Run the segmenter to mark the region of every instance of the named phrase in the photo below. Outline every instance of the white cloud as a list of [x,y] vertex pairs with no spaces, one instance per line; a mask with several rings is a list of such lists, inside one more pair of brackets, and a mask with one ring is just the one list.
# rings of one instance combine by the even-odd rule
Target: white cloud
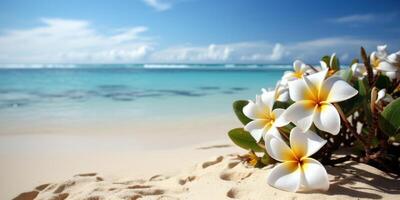
[[391,49],[398,49],[400,42],[380,41],[350,37],[341,37],[321,38],[312,40],[287,43],[274,43],[263,41],[252,41],[232,43],[214,43],[203,45],[182,45],[160,48],[152,38],[146,37],[147,27],[142,26],[113,30],[107,34],[93,28],[90,22],[83,20],[45,19],[41,19],[42,25],[28,29],[3,31],[0,35],[0,63],[39,63],[43,64],[50,63],[289,63],[296,59],[301,59],[309,63],[317,63],[321,56],[335,53],[347,62],[358,55],[360,46],[364,46],[370,51],[375,49],[376,45],[388,43]]
[[141,36],[141,34],[147,31],[147,28],[141,26],[115,31],[109,35],[103,34],[93,29],[88,21],[80,20],[50,19],[45,18],[40,21],[44,24],[31,29],[15,30],[9,30],[0,35],[0,62],[5,63],[83,63],[100,62],[104,63],[121,62],[131,62],[145,57],[153,48],[153,42],[147,38]]
[[358,23],[363,22],[361,23],[370,22],[374,20],[375,20],[376,16],[372,14],[353,14],[355,15],[351,15],[339,17],[331,20],[332,22],[341,23]]
[[372,40],[366,40],[349,37],[333,37],[331,38],[323,38],[284,44],[278,43],[272,43],[260,41],[222,44],[213,44],[206,46],[194,46],[188,45],[171,47],[161,50],[155,50],[149,57],[149,62],[164,62],[169,63],[184,62],[189,63],[193,62],[212,63],[289,63],[296,59],[301,59],[311,63],[317,63],[322,56],[331,54],[335,52],[341,57],[343,62],[349,62],[354,57],[358,56],[361,46],[367,47],[367,49],[372,50],[379,44],[383,44],[383,42]]
[[264,61],[262,62],[269,61],[273,62],[276,61],[280,61],[283,57],[286,52],[285,51],[284,47],[280,43],[276,43],[273,48],[271,53],[259,53],[251,54],[250,56],[246,56],[246,55],[241,57],[241,60],[246,61]]
[[355,14],[344,16],[339,17],[330,19],[328,21],[335,23],[346,24],[367,23],[375,22],[379,21],[382,22],[389,21],[393,20],[397,15],[397,12],[390,12],[392,13],[378,14],[370,14],[372,13],[366,14]]
[[158,11],[164,11],[170,9],[172,6],[173,5],[169,2],[162,2],[162,0],[143,0],[144,3]]
[[201,46],[197,47],[193,46],[181,46],[168,48],[154,53],[150,56],[150,60],[158,62],[216,62],[225,61],[229,59],[231,55],[231,53],[234,49],[232,45],[219,45],[211,44],[205,47]]

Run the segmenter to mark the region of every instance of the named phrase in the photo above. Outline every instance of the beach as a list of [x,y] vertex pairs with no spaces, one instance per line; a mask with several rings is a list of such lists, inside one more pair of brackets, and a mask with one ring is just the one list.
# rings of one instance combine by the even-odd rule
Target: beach
[[[233,113],[231,103],[238,99],[252,99],[261,87],[272,88],[276,79],[282,74],[283,70],[213,70],[173,69],[150,71],[133,69],[114,69],[110,70],[102,69],[47,69],[39,73],[34,70],[15,70],[1,71],[0,76],[7,77],[1,79],[0,140],[0,199],[15,199],[19,200],[40,199],[238,199],[256,199],[273,197],[279,199],[395,199],[400,192],[397,179],[372,167],[361,164],[351,163],[336,167],[327,167],[331,183],[331,189],[324,193],[291,193],[278,190],[267,185],[266,178],[271,166],[263,169],[255,169],[238,160],[238,156],[248,152],[234,145],[228,138],[227,133],[230,129],[242,126]],[[159,77],[152,80],[148,77]]]
[[[327,166],[331,187],[327,192],[305,193],[294,193],[282,191],[267,185],[266,178],[272,166],[268,166],[262,169],[254,168],[240,161],[237,156],[246,152],[235,146],[224,137],[219,138],[213,133],[223,133],[228,125],[240,125],[236,120],[229,121],[225,119],[226,125],[209,130],[199,128],[197,133],[187,129],[170,129],[160,126],[165,131],[173,131],[178,134],[167,138],[151,140],[151,148],[138,150],[127,141],[133,137],[123,135],[96,137],[88,136],[84,137],[80,136],[71,137],[59,135],[54,137],[39,135],[32,137],[24,137],[13,139],[25,147],[27,151],[0,156],[4,163],[1,171],[2,199],[13,199],[19,200],[38,199],[206,199],[259,199],[273,197],[277,199],[397,199],[400,189],[397,184],[399,179],[370,166],[349,161],[336,167]],[[180,144],[177,139],[182,137],[187,139],[192,138],[193,142]],[[2,139],[1,142],[12,144],[13,138]],[[209,140],[208,142],[196,143],[197,138]],[[208,121],[209,125],[218,121],[216,118]],[[187,135],[188,130],[193,134]]]

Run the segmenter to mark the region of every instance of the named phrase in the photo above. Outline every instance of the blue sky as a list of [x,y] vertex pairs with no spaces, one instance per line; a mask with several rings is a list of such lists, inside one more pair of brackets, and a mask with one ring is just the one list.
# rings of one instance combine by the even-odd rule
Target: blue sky
[[358,54],[359,46],[364,45],[370,52],[379,44],[388,44],[391,51],[400,50],[400,28],[397,24],[400,20],[400,1],[304,1],[228,0],[121,0],[111,1],[89,0],[81,1],[33,0],[29,1],[11,0],[9,1],[0,1],[0,63],[161,63],[288,63],[297,58],[315,64],[321,56],[336,52],[346,63]]

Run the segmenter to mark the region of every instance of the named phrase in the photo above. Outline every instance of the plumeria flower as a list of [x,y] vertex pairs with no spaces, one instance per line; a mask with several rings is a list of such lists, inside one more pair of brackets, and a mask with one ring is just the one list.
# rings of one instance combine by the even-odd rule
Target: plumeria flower
[[356,90],[346,82],[337,76],[332,76],[325,80],[327,74],[327,70],[326,70],[307,76],[306,76],[299,80],[289,82],[289,90],[290,98],[295,102],[286,109],[284,117],[288,120],[292,122],[298,127],[305,131],[307,131],[311,126],[313,122],[317,128],[335,135],[339,133],[340,127],[340,117],[338,112],[332,104],[338,102],[346,100],[356,95],[359,92]]
[[395,72],[399,70],[400,58],[400,51],[392,54],[388,55],[387,50],[387,45],[382,45],[377,47],[377,51],[372,52],[370,56],[370,61],[371,65],[374,69],[375,70],[387,72]]
[[300,79],[308,72],[310,72],[311,68],[303,62],[299,60],[295,60],[293,64],[294,71],[286,71],[283,76],[282,79],[285,81],[290,81]]
[[261,96],[256,95],[256,102],[249,100],[249,102],[243,109],[243,113],[249,118],[254,120],[245,125],[244,129],[249,132],[256,141],[259,142],[263,136],[271,134],[275,135],[280,138],[280,134],[277,128],[283,126],[287,125],[288,123],[282,115],[285,109],[276,109],[272,110],[275,100],[274,95],[275,91],[269,91],[271,92],[264,91]]
[[327,142],[310,130],[305,132],[296,127],[291,130],[290,137],[290,148],[285,142],[271,134],[266,136],[265,143],[267,153],[275,160],[282,162],[274,167],[268,176],[267,180],[270,185],[276,188],[287,191],[295,192],[301,189],[305,191],[312,190],[320,190],[325,191],[329,189],[329,182],[327,173],[324,167],[316,160],[309,157],[318,151],[322,147]]
[[321,69],[321,71],[327,70],[328,72],[328,76],[334,75],[336,71],[333,69],[332,69],[334,58],[337,56],[335,55],[337,54],[333,53],[330,58],[329,65],[323,61],[320,61]]
[[[275,90],[273,90],[274,94],[274,99],[275,101],[286,102],[289,100],[289,94],[288,85],[283,83],[281,82],[283,81],[278,81],[276,85]],[[262,89],[263,93],[264,93],[271,92],[264,89]]]
[[351,67],[352,73],[353,71],[353,76],[357,77],[357,78],[361,79],[367,75],[367,70],[364,64],[362,63],[354,63]]

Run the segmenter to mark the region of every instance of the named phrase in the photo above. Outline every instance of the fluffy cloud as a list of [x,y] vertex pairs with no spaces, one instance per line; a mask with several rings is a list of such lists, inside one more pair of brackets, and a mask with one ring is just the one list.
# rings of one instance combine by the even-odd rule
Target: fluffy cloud
[[[148,28],[140,26],[124,29],[112,30],[106,34],[93,28],[90,22],[82,20],[48,19],[41,19],[42,25],[28,29],[3,31],[0,37],[0,63],[39,63],[43,64],[52,63],[289,63],[296,59],[301,59],[311,63],[317,63],[319,58],[323,55],[328,55],[334,52],[345,62],[349,62],[354,57],[358,56],[360,46],[364,46],[370,51],[374,50],[378,44],[385,44],[381,41],[359,39],[351,37],[334,37],[287,43],[274,43],[263,41],[253,41],[221,44],[193,45],[183,45],[161,48],[152,37],[146,36]],[[400,46],[390,46],[390,48],[396,49]],[[397,44],[400,42],[391,42],[390,45]]]
[[163,62],[210,62],[227,61],[230,57],[233,50],[232,45],[219,45],[211,44],[205,47],[199,46],[200,47],[192,46],[181,46],[168,48],[154,53],[150,56],[150,60],[154,61]]
[[162,2],[159,0],[143,0],[144,3],[158,11],[164,11],[170,9],[172,6],[172,4],[167,2]]
[[0,62],[5,63],[67,63],[71,62],[80,63],[103,62],[128,62],[143,58],[152,50],[154,45],[152,41],[148,38],[140,36],[148,29],[145,27],[135,27],[116,31],[108,35],[100,33],[92,28],[88,21],[80,20],[50,19],[41,19],[43,25],[35,28],[22,30],[13,30],[5,31],[0,37]]
[[213,44],[206,46],[179,46],[167,48],[163,50],[154,51],[149,57],[149,62],[165,62],[169,63],[180,62],[189,63],[193,62],[212,63],[289,63],[296,59],[301,59],[311,63],[317,63],[320,58],[324,55],[329,55],[335,52],[342,58],[344,62],[349,62],[354,57],[358,56],[359,48],[363,46],[372,51],[379,44],[384,44],[380,41],[370,40],[365,40],[348,37],[335,37],[331,38],[323,38],[305,41],[290,43],[272,43],[260,41],[223,44]]

